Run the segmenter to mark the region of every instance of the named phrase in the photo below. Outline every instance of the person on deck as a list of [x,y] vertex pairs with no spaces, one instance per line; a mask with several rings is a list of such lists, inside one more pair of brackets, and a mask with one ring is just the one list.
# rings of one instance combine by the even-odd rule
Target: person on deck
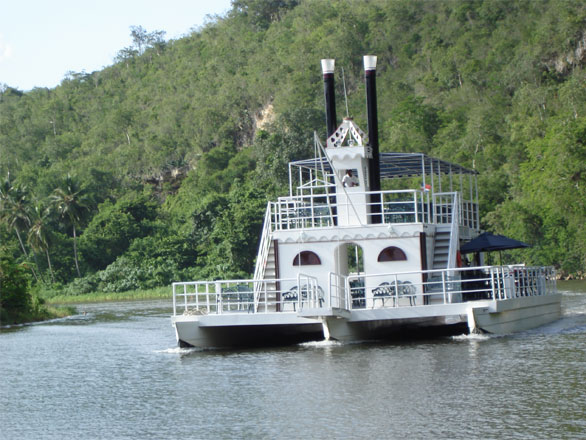
[[358,186],[358,182],[356,178],[357,177],[353,177],[352,170],[348,169],[345,175],[342,180],[342,183],[344,187],[351,187]]

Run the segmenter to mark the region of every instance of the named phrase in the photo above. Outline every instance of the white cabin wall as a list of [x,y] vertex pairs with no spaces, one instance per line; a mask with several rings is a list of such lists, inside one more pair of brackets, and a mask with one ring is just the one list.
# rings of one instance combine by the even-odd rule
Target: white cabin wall
[[[288,290],[297,284],[296,278],[299,274],[308,275],[314,277],[318,280],[318,285],[323,289],[324,293],[328,291],[329,277],[329,272],[336,272],[336,242],[313,242],[309,243],[279,243],[279,272],[281,279],[294,278],[295,280],[281,282],[281,290]],[[293,263],[295,257],[302,251],[311,251],[318,255],[322,265],[312,265],[294,266]]]
[[[279,271],[281,279],[290,278],[294,280],[281,282],[281,288],[286,291],[297,284],[296,278],[298,274],[313,276],[318,280],[318,285],[327,293],[330,272],[347,275],[348,271],[347,264],[347,244],[356,244],[362,248],[364,269],[366,274],[374,274],[404,272],[410,272],[421,268],[421,262],[419,234],[404,237],[396,237],[385,239],[365,239],[324,242],[288,243],[280,243],[278,247],[279,251]],[[407,261],[377,262],[380,251],[390,246],[395,246],[401,249],[407,257]],[[315,265],[293,266],[293,260],[302,251],[312,251],[319,256],[322,265]],[[421,275],[401,275],[399,281],[409,281],[416,285],[421,283]],[[380,277],[375,277],[367,281],[367,288],[374,289],[384,281],[389,281]]]
[[[365,242],[363,247],[365,271],[368,274],[383,274],[403,272],[411,272],[415,270],[419,270],[421,266],[420,243],[419,235],[414,236],[393,238],[382,240],[370,240]],[[382,250],[391,246],[395,246],[402,250],[407,257],[407,261],[378,262],[378,256]],[[384,277],[375,277],[369,280],[367,277],[367,283],[366,287],[372,289],[377,287],[383,282],[390,282],[394,281],[394,276],[387,279]],[[398,281],[409,281],[415,285],[421,284],[421,277],[418,273],[417,275],[399,275]]]

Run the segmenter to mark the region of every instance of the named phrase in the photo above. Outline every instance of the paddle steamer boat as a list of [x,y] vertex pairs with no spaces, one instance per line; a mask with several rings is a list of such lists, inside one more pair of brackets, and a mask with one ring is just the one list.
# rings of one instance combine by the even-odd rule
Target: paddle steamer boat
[[173,323],[179,346],[224,347],[284,344],[327,339],[350,341],[474,332],[507,333],[524,330],[548,323],[560,317],[560,296],[556,291],[555,271],[550,267],[528,267],[524,265],[485,266],[483,252],[472,253],[473,261],[469,263],[460,250],[480,234],[476,171],[419,153],[379,153],[376,105],[376,56],[364,56],[368,127],[368,136],[348,117],[337,126],[334,91],[334,60],[322,60],[326,109],[327,138],[324,146],[315,135],[315,158],[289,163],[289,194],[267,205],[253,279],[179,282],[173,284]]

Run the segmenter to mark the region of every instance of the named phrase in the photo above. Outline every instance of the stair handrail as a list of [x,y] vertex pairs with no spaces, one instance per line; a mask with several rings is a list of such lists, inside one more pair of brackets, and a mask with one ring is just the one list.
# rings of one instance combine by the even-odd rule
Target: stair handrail
[[253,280],[254,280],[254,305],[256,310],[262,290],[262,283],[259,281],[264,279],[270,248],[272,235],[271,208],[271,202],[269,201],[266,209],[262,233],[258,251]]
[[448,263],[447,267],[452,268],[456,267],[457,252],[459,249],[459,193],[455,192],[451,194],[453,197],[451,213],[451,218],[450,237],[448,255]]

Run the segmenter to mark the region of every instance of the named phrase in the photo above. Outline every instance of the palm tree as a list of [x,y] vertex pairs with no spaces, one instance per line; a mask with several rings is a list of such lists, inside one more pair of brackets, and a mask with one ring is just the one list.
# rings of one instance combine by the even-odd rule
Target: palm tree
[[[28,254],[21,236],[21,232],[27,231],[31,224],[31,220],[28,212],[29,205],[26,187],[11,184],[9,173],[6,178],[0,185],[0,221],[3,222],[15,231],[22,251],[25,257],[28,258]],[[32,272],[37,282],[39,279],[33,267],[31,267]]]
[[26,189],[23,187],[15,186],[10,182],[9,175],[0,187],[0,214],[3,222],[15,230],[24,255],[27,256],[27,252],[21,237],[20,232],[28,229],[30,225],[30,219],[27,212],[26,199]]
[[48,249],[49,249],[49,243],[47,233],[47,228],[48,218],[50,211],[44,208],[43,204],[40,202],[36,202],[33,212],[33,216],[27,239],[28,244],[32,247],[34,251],[45,252],[45,253],[52,282],[54,283],[55,281]]
[[73,236],[74,258],[77,273],[78,277],[81,277],[78,260],[77,247],[76,238],[77,240],[76,228],[79,224],[81,220],[83,212],[87,207],[87,197],[79,187],[72,177],[68,174],[61,187],[56,188],[50,198],[57,211],[62,219],[66,219],[72,227]]

